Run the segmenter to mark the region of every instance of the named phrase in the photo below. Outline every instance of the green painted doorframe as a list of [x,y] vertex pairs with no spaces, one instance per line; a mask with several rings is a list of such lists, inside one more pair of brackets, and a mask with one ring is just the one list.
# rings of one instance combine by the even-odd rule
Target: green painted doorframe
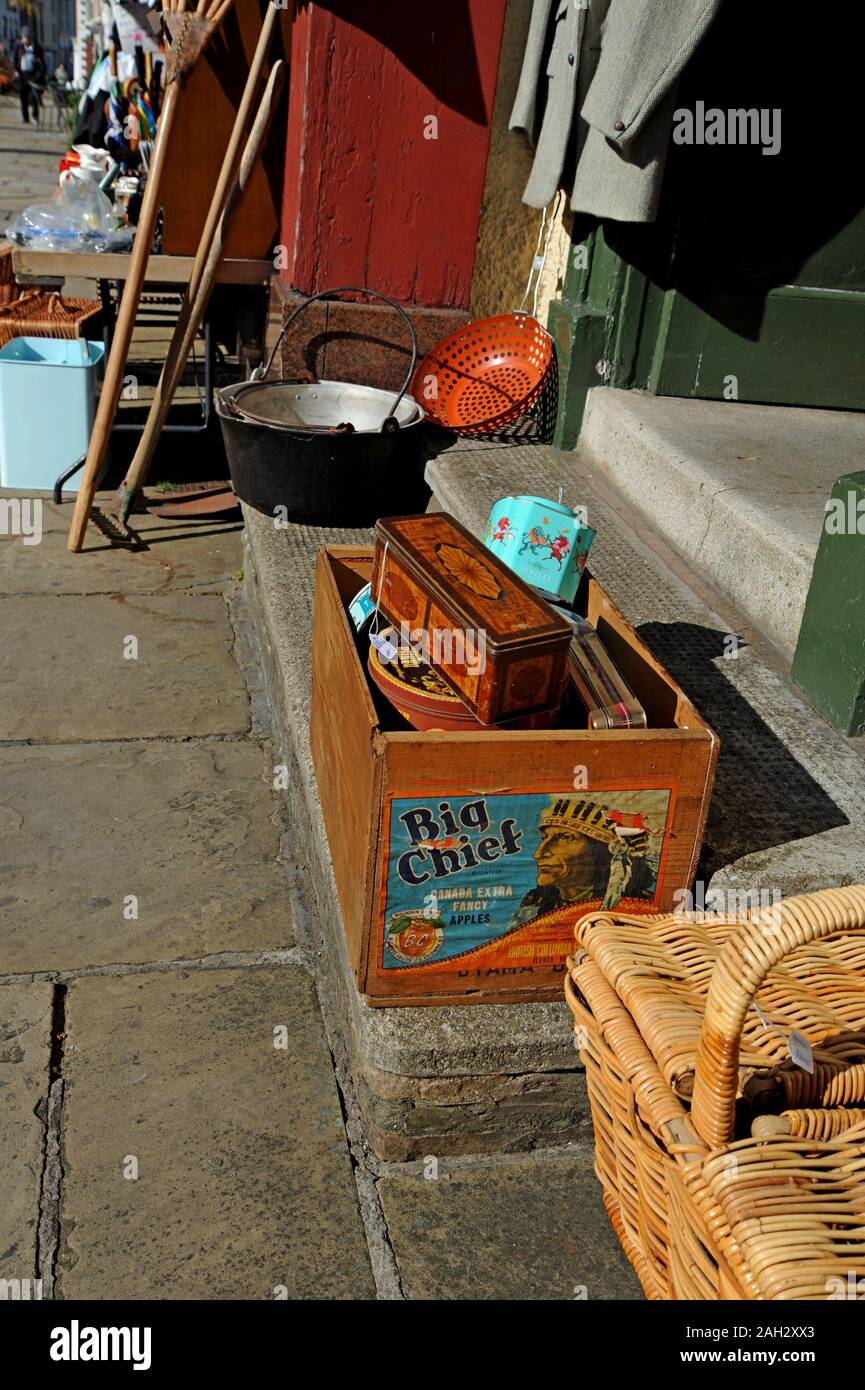
[[[749,288],[745,280],[683,288],[670,280],[672,234],[663,226],[576,225],[562,299],[551,304],[547,321],[558,356],[560,395],[555,441],[559,448],[575,446],[589,388],[602,385],[643,389],[660,395],[829,408],[865,410],[865,213],[863,209],[802,267],[797,277],[819,282]],[[853,287],[831,283],[841,277],[841,266],[852,267]],[[678,228],[677,236],[698,235]]]
[[607,385],[629,387],[636,385],[635,365],[650,287],[646,275],[610,246],[602,224],[575,223],[573,244],[565,276],[562,299],[551,303],[547,322],[558,356],[560,395],[555,442],[561,448],[574,448],[581,425],[587,392],[593,387]]

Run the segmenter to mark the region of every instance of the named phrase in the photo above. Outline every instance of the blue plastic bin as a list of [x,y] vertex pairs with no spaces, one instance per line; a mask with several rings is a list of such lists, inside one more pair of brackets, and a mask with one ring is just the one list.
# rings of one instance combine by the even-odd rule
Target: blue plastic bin
[[[95,413],[95,372],[104,354],[104,345],[86,340],[18,337],[0,349],[0,485],[37,490],[52,489],[57,478],[86,453]],[[65,490],[78,491],[80,472],[65,485]]]

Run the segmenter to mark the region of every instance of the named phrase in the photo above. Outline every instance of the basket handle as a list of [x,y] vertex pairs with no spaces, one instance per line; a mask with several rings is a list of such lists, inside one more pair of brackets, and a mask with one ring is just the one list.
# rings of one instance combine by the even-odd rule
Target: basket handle
[[283,325],[276,339],[267,362],[263,368],[258,368],[252,375],[252,380],[262,380],[268,377],[279,346],[287,330],[293,321],[314,302],[328,299],[336,295],[350,292],[368,295],[384,302],[395,310],[407,326],[411,343],[411,360],[408,372],[401,388],[385,418],[382,428],[386,430],[410,384],[416,367],[418,350],[416,332],[409,316],[402,307],[389,297],[377,291],[365,287],[349,286],[324,290],[309,297],[292,311]]
[[796,948],[843,931],[865,931],[865,886],[859,885],[791,897],[774,908],[756,909],[746,914],[746,924],[723,947],[714,966],[696,1056],[691,1121],[700,1138],[714,1149],[730,1142],[733,1134],[741,1032],[750,1005],[771,970]]
[[16,299],[12,300],[7,304],[0,306],[0,315],[10,317],[14,317],[14,311],[19,310],[27,303],[35,299],[39,299],[40,291],[37,287],[29,289],[22,288]]

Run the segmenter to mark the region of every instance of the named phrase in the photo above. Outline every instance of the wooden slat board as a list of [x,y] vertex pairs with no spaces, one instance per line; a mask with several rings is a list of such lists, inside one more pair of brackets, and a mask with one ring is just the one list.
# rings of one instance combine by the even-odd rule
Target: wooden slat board
[[352,967],[360,980],[364,976],[369,939],[368,927],[369,907],[367,885],[373,877],[383,763],[376,715],[364,673],[356,659],[345,607],[371,575],[371,553],[347,546],[327,565],[320,550],[317,568],[315,602],[316,626],[313,644],[311,744]]
[[[13,252],[13,269],[17,278],[24,280],[104,279],[111,281],[123,281],[127,278],[130,261],[129,254],[80,252],[51,252],[17,248]],[[218,283],[240,285],[267,285],[274,273],[272,261],[231,258],[220,263],[216,278]],[[188,283],[193,264],[193,256],[155,255],[149,259],[144,283],[184,285]]]

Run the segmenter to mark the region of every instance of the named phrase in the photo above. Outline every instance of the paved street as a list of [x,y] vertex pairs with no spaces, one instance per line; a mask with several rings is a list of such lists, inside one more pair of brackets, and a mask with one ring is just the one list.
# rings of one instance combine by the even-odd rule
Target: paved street
[[6,536],[0,543],[0,1086],[5,1099],[0,1144],[5,1199],[0,1212],[0,1279],[41,1279],[43,1298],[493,1298],[571,1299],[582,1285],[590,1299],[641,1296],[603,1211],[588,1146],[495,1158],[443,1158],[435,1163],[376,1163],[359,1134],[350,1139],[319,1004],[316,951],[303,932],[304,913],[283,864],[291,859],[292,831],[272,790],[274,757],[262,713],[255,660],[239,594],[240,532],[237,526],[141,519],[148,550],[113,550],[91,526],[84,554],[69,556],[64,536],[70,508],[44,501],[41,545]]
[[[640,1290],[605,1217],[588,1146],[497,1159],[443,1159],[434,1164],[375,1163],[361,1133],[350,1138],[319,1003],[316,948],[297,927],[306,914],[284,865],[291,860],[292,831],[272,790],[273,762],[251,634],[240,600],[240,526],[138,518],[149,548],[137,553],[112,548],[91,525],[84,554],[71,556],[65,545],[71,505],[45,501],[41,545],[0,537],[0,1125],[4,1199],[0,1212],[0,1280],[42,1279],[41,1296],[60,1299],[497,1298],[572,1299],[578,1285],[592,1298],[639,1298]],[[62,135],[21,125],[17,103],[0,98],[0,194],[3,216],[53,192]]]
[[[427,1060],[399,1069],[367,1018],[368,1068],[354,1066],[347,1021],[337,1006],[324,943],[338,916],[321,912],[313,867],[324,840],[317,821],[282,789],[285,718],[308,744],[310,606],[314,550],[329,533],[296,526],[282,536],[262,574],[277,617],[257,648],[239,522],[137,519],[142,549],[114,548],[92,524],[80,556],[65,548],[71,508],[41,498],[41,542],[0,534],[0,1101],[0,1291],[34,1282],[42,1299],[639,1300],[642,1292],[604,1213],[587,1121],[578,1142],[537,1149],[536,1113],[555,1111],[559,1064],[539,1073],[514,1058],[514,1032],[487,1058],[484,1088],[468,1063],[441,1078]],[[719,731],[722,754],[700,868],[704,878],[735,889],[747,873],[794,892],[813,878],[860,879],[863,742],[818,729],[769,646],[576,455],[547,458],[547,468],[579,471],[581,495],[600,522],[592,569]],[[515,448],[493,457],[483,447],[446,450],[427,469],[439,500],[479,533],[494,495],[521,490],[540,464]],[[3,216],[53,191],[62,134],[22,126],[16,103],[0,98],[0,208]],[[174,435],[173,453],[158,456],[153,478],[214,477],[225,465],[210,436]],[[264,693],[279,643],[292,649],[295,682],[273,726]],[[419,1056],[436,1032],[472,1037],[474,1008],[455,1026],[433,1008],[427,1021],[404,1023]],[[138,332],[135,363],[159,358],[167,328]],[[560,1022],[573,1078],[571,1018],[562,999],[544,1007]],[[724,662],[717,641],[725,634],[742,634],[742,655]],[[496,1106],[512,1125],[494,1128]],[[409,1010],[363,1010],[392,1018]]]
[[32,202],[50,199],[56,186],[57,166],[66,144],[66,132],[59,129],[53,109],[47,103],[40,126],[25,125],[22,121],[18,96],[0,95],[0,231],[4,228],[11,217]]

